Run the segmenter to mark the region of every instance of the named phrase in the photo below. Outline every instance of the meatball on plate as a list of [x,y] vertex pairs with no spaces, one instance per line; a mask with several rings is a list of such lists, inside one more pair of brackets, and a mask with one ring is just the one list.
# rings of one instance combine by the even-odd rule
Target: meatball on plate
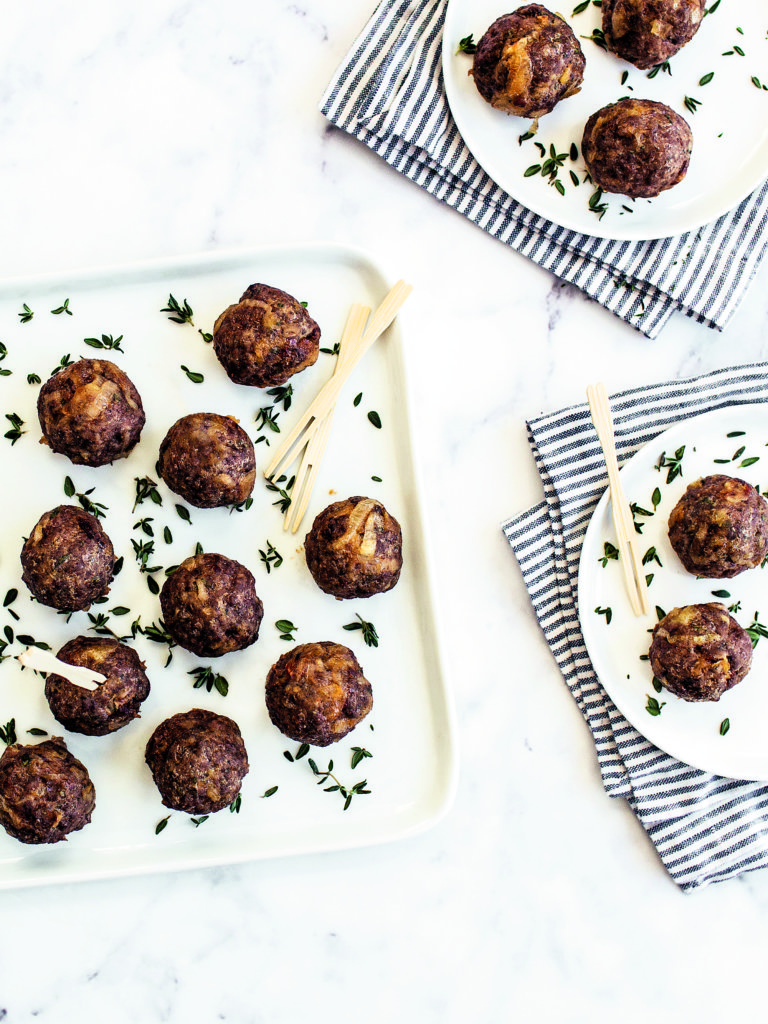
[[478,42],[471,74],[480,95],[493,107],[509,114],[536,119],[550,112],[556,104],[579,91],[584,76],[585,58],[577,38],[565,21],[539,4],[529,4],[497,19],[484,33]]
[[[551,222],[547,236],[560,227],[592,237],[645,241],[694,232],[734,209],[761,185],[768,170],[768,131],[763,90],[752,87],[739,56],[723,57],[738,40],[765,39],[759,4],[738,4],[740,35],[726,25],[725,4],[705,17],[705,0],[604,0],[601,6],[534,4],[500,6],[492,0],[451,0],[446,6],[442,40],[442,77],[451,119],[434,109],[428,118],[411,117],[407,103],[393,127],[408,143],[462,179],[468,190],[466,210],[472,212],[471,198],[528,226],[527,210]],[[600,111],[624,117],[624,107],[612,110],[622,99],[646,100],[660,106],[645,109],[650,118],[663,107],[674,112],[673,124],[659,119],[652,131],[625,124],[622,128],[592,124],[585,138],[585,124]],[[436,79],[429,47],[423,43],[407,69],[402,95],[432,95]],[[405,29],[400,55],[410,59]],[[509,196],[524,208],[522,212],[507,200]]]
[[640,69],[648,69],[667,61],[692,39],[698,30],[706,12],[705,0],[602,0],[602,28],[608,49]]
[[[763,456],[768,430],[768,409],[762,405],[732,405],[689,419],[685,407],[675,409],[672,398],[666,410],[680,417],[677,423],[640,447],[620,468],[624,491],[633,511],[648,588],[649,613],[635,616],[627,594],[608,490],[600,497],[583,538],[578,573],[578,619],[588,660],[574,647],[581,685],[595,695],[596,708],[609,699],[626,722],[659,749],[684,764],[730,778],[768,780],[768,760],[764,724],[768,717],[768,563],[766,559],[768,507],[759,490],[765,482]],[[645,429],[645,412],[636,412],[637,391],[615,399],[620,447]],[[639,764],[651,753],[638,741]],[[717,472],[727,465],[738,477]]]
[[237,561],[216,553],[202,553],[184,560],[165,581],[160,592],[160,602],[165,626],[175,643],[200,657],[218,657],[248,647],[257,640],[263,613],[263,604],[256,594],[254,577],[246,567]]
[[403,540],[400,525],[381,503],[373,499],[360,496],[353,496],[345,500],[332,503],[317,515],[305,540],[305,556],[310,573],[321,590],[337,598],[366,598],[392,589],[398,582],[403,563]]
[[70,753],[63,739],[54,737],[36,744],[15,743],[7,747],[0,758],[0,824],[10,836],[26,844],[52,844],[66,840],[68,835],[89,823],[95,806],[95,789],[86,767]]
[[229,717],[196,707],[189,711],[175,714],[162,722],[153,732],[147,744],[145,758],[165,806],[191,814],[210,814],[231,805],[240,792],[242,781],[249,769],[247,753],[238,725]]
[[22,578],[34,597],[41,603],[61,611],[75,611],[88,609],[93,601],[106,596],[110,588],[115,560],[113,545],[96,516],[78,506],[61,505],[43,514],[24,543],[21,554]]
[[303,303],[283,290],[266,284],[257,283],[248,287],[238,301],[225,309],[216,320],[213,333],[213,345],[216,356],[233,383],[261,388],[285,384],[291,377],[315,363],[319,352],[320,328],[308,312]]
[[81,359],[50,377],[39,392],[37,407],[43,442],[55,452],[65,455],[73,464],[99,467],[128,456],[138,442],[145,422],[145,415],[140,394],[124,371],[110,361],[97,359]]
[[161,443],[157,467],[159,475],[172,490],[196,507],[205,508],[239,504],[247,500],[253,491],[256,475],[254,446],[248,435],[233,417],[212,413],[194,413],[182,417],[171,426]]
[[370,712],[373,704],[371,685],[365,677],[356,656],[348,647],[330,641],[303,644],[282,655],[269,671],[266,683],[266,704],[271,721],[283,734],[294,740],[313,745],[326,746],[343,738]]

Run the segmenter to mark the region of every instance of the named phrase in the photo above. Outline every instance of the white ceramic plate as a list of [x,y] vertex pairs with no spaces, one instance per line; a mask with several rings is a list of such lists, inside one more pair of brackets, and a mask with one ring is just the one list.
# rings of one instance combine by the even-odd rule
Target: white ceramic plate
[[[14,446],[0,435],[4,487],[0,598],[16,587],[20,596],[0,614],[0,625],[45,641],[56,650],[68,639],[89,629],[88,613],[78,612],[70,620],[32,601],[20,578],[19,554],[22,541],[43,511],[65,501],[64,477],[109,508],[103,524],[124,564],[105,604],[92,606],[92,615],[122,604],[131,615],[110,617],[109,625],[123,635],[139,613],[144,626],[159,619],[159,603],[138,571],[131,540],[148,540],[134,525],[143,517],[153,517],[156,565],[171,566],[191,554],[196,543],[244,562],[254,574],[265,611],[259,640],[248,650],[206,661],[177,648],[165,669],[167,649],[139,635],[134,645],[146,661],[152,689],[140,719],[107,738],[69,734],[50,716],[41,678],[9,659],[0,664],[0,725],[15,717],[18,739],[30,742],[29,728],[64,736],[71,751],[89,767],[98,798],[92,822],[66,842],[47,847],[24,846],[0,831],[0,887],[103,877],[350,847],[392,839],[426,828],[449,807],[456,780],[454,732],[438,642],[439,623],[429,579],[429,559],[409,422],[407,377],[397,322],[366,356],[342,390],[326,454],[307,515],[298,534],[284,533],[275,495],[258,479],[251,509],[241,512],[190,509],[190,525],[173,508],[180,501],[160,481],[161,507],[146,501],[132,511],[136,477],[153,476],[159,444],[170,424],[189,411],[213,411],[235,415],[254,440],[260,435],[253,417],[273,400],[263,390],[232,385],[196,328],[210,331],[216,316],[254,281],[280,286],[306,303],[323,331],[321,346],[333,346],[353,301],[376,307],[393,282],[357,250],[333,245],[312,245],[197,257],[0,284],[0,333],[9,353],[0,366],[13,374],[0,377],[3,411],[20,415],[26,431]],[[345,812],[341,796],[318,787],[306,757],[291,764],[282,753],[298,749],[269,722],[263,696],[267,669],[290,647],[273,624],[283,618],[296,624],[295,642],[330,639],[352,647],[373,687],[374,707],[368,718],[340,743],[311,753],[322,771],[331,757],[340,780],[348,786],[367,778],[370,794],[356,796]],[[98,469],[78,468],[40,444],[35,408],[39,388],[25,379],[31,371],[45,379],[63,355],[109,357],[125,369],[141,393],[148,419],[140,444],[126,460]],[[239,814],[221,811],[196,828],[185,814],[173,813],[160,835],[154,827],[167,815],[142,757],[149,734],[167,715],[199,705],[233,717],[241,727],[250,760]],[[381,499],[403,526],[405,565],[396,589],[364,601],[337,601],[318,590],[303,562],[303,538],[316,514],[330,502],[354,493]],[[334,357],[321,354],[316,365],[294,378],[293,405],[277,422],[288,430],[333,370]],[[190,669],[209,664],[229,681],[228,696],[193,688]],[[162,312],[170,294],[193,307],[195,326],[173,324]],[[361,633],[342,629],[359,614],[378,629],[379,647],[366,647]],[[124,354],[94,351],[83,338],[122,335]],[[285,559],[267,574],[259,555],[270,541]],[[276,448],[256,443],[257,468],[263,468]],[[360,745],[373,755],[351,769],[351,747]],[[179,366],[204,374],[204,383],[193,384]],[[35,312],[32,321],[20,322],[24,302]],[[367,421],[368,410],[380,413],[381,430]],[[68,298],[71,315],[50,313]],[[171,527],[172,543],[164,543],[163,526]]]
[[[473,58],[456,52],[459,40],[471,33],[477,41],[497,17],[519,5],[501,8],[495,0],[449,0],[443,42],[443,66],[447,97],[456,123],[467,146],[490,177],[511,196],[536,213],[570,229],[602,237],[621,239],[649,239],[679,234],[702,226],[734,207],[768,175],[768,92],[754,86],[751,77],[768,84],[768,42],[761,3],[733,4],[724,0],[713,14],[705,17],[696,37],[670,61],[671,75],[662,72],[653,77],[598,47],[589,39],[579,38],[587,61],[583,89],[542,118],[535,139],[517,143],[532,122],[496,111],[482,99],[468,74]],[[539,174],[525,178],[525,169],[543,162],[534,144],[554,145],[558,154],[568,153],[572,142],[580,148],[584,125],[591,113],[627,95],[664,102],[688,120],[694,135],[694,148],[689,170],[683,182],[652,200],[631,201],[621,196],[603,196],[609,207],[601,219],[587,206],[595,188],[584,181],[585,167],[580,155],[574,163],[568,157],[558,175],[565,188],[564,197]],[[580,15],[571,15],[575,0],[558,12],[569,22],[577,37],[588,36],[601,25],[599,8],[592,5]],[[702,102],[693,115],[684,105],[686,95]],[[698,82],[713,71],[715,77],[703,87]],[[575,188],[569,175],[574,170],[581,184]],[[746,56],[739,56],[733,46],[739,46]]]
[[[605,542],[616,544],[607,493],[602,496],[587,530],[581,556],[578,584],[580,621],[587,649],[599,679],[623,715],[654,744],[685,763],[724,776],[739,779],[768,780],[768,638],[761,638],[755,647],[752,668],[744,680],[713,703],[689,703],[665,691],[654,690],[649,662],[641,660],[650,646],[650,632],[659,615],[654,609],[649,616],[635,617],[631,611],[617,560],[601,565]],[[687,486],[699,477],[719,472],[747,480],[765,492],[768,488],[768,410],[763,404],[724,408],[678,424],[647,444],[620,470],[628,500],[653,512],[653,491],[658,488],[662,497],[652,516],[635,516],[643,526],[641,542],[644,553],[654,547],[661,563],[651,559],[645,568],[654,575],[649,587],[650,606],[666,612],[677,606],[714,601],[737,608],[731,614],[746,629],[756,620],[768,626],[768,568],[756,568],[727,581],[700,579],[686,573],[668,542],[667,525],[669,514]],[[670,458],[683,445],[682,475],[666,483],[668,470],[655,468],[663,452]],[[646,709],[649,696],[664,704],[660,714],[653,716]],[[595,609],[612,609],[611,622]],[[725,718],[731,726],[723,736],[719,730]],[[758,461],[744,467],[742,462],[757,457]]]

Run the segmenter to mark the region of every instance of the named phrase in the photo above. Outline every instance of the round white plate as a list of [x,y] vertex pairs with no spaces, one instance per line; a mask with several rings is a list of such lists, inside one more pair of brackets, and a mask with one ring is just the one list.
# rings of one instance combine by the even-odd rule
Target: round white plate
[[[745,679],[715,702],[688,703],[663,690],[656,692],[647,656],[651,631],[659,616],[677,606],[714,601],[736,607],[731,614],[747,630],[756,619],[768,628],[768,567],[749,570],[730,580],[705,580],[686,573],[669,543],[666,530],[669,514],[689,483],[707,474],[721,473],[747,480],[765,492],[768,487],[768,408],[764,404],[728,407],[682,422],[655,438],[626,463],[620,472],[628,501],[654,514],[635,517],[642,525],[641,546],[644,553],[654,548],[661,564],[651,559],[645,569],[654,576],[648,588],[652,613],[637,618],[631,611],[618,561],[611,559],[602,567],[605,543],[616,544],[607,493],[602,496],[588,527],[583,544],[578,579],[579,617],[585,643],[598,678],[624,717],[655,745],[684,763],[734,779],[768,780],[768,637],[760,638],[755,646],[752,667]],[[682,446],[681,474],[667,483],[668,468],[656,469],[663,452],[671,459]],[[660,713],[653,716],[647,709],[649,696],[662,705]],[[721,735],[721,725],[727,719],[730,728]],[[654,491],[661,497],[654,511]],[[595,609],[611,609],[610,623],[607,614]],[[758,459],[745,467],[744,460]]]
[[[755,86],[751,77],[768,84],[768,41],[762,3],[736,4],[723,0],[715,12],[705,17],[696,37],[670,61],[671,75],[663,71],[650,80],[647,73],[601,49],[588,38],[601,23],[600,9],[592,4],[580,14],[571,15],[576,0],[560,11],[578,36],[587,61],[583,89],[540,120],[536,138],[519,143],[519,137],[529,130],[532,121],[498,112],[483,100],[469,75],[473,57],[456,52],[460,39],[472,34],[477,42],[493,21],[508,10],[492,0],[449,0],[443,40],[443,69],[449,106],[465,143],[484,170],[507,193],[533,211],[569,229],[601,237],[632,240],[665,237],[696,229],[730,210],[755,189],[768,173],[768,91]],[[695,138],[690,168],[683,182],[652,200],[635,200],[616,195],[602,197],[609,207],[600,219],[587,205],[595,187],[584,181],[585,167],[580,152],[584,123],[594,111],[626,95],[662,101],[681,114],[690,124]],[[535,142],[568,155],[572,142],[580,148],[576,161],[567,157],[557,176],[566,190],[563,196],[540,174],[524,177],[526,169],[543,162]],[[694,114],[686,109],[685,96],[701,101]],[[702,77],[715,73],[709,84],[699,86]],[[579,177],[579,187],[572,184],[571,170]]]

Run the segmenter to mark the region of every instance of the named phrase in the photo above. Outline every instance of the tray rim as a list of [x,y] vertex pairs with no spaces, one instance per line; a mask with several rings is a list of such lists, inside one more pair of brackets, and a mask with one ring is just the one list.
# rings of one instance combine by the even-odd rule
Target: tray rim
[[[274,847],[260,851],[247,849],[247,838],[227,853],[201,850],[192,857],[156,847],[148,860],[133,864],[106,864],[97,871],[72,865],[47,869],[38,876],[30,873],[20,877],[0,877],[0,891],[68,883],[87,882],[271,860],[276,858],[306,856],[358,849],[396,841],[420,834],[437,824],[452,809],[458,787],[459,763],[456,710],[445,658],[439,599],[434,583],[435,554],[425,525],[424,486],[413,419],[413,383],[400,325],[408,320],[407,303],[386,333],[396,341],[394,353],[404,392],[405,435],[411,439],[410,470],[413,485],[412,510],[424,564],[425,592],[429,600],[428,616],[432,629],[432,657],[440,683],[439,719],[434,720],[435,734],[445,754],[435,775],[434,796],[424,801],[421,817],[392,829],[376,823],[362,834],[315,840],[302,850],[289,841],[276,842]],[[209,266],[213,273],[257,258],[328,258],[360,267],[386,291],[391,279],[380,263],[361,247],[338,241],[311,240],[207,250],[106,264],[96,264],[0,278],[0,299],[21,288],[42,289],[59,285],[98,285],[116,277],[139,280],[156,273],[204,272]],[[19,843],[20,858],[7,860],[10,865],[23,858],[24,846]]]

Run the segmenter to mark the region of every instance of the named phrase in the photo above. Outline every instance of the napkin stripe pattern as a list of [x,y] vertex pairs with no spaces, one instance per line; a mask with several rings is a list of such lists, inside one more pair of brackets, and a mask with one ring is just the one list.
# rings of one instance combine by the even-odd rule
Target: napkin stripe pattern
[[[544,486],[544,501],[503,524],[503,530],[514,551],[541,628],[569,688],[593,734],[602,781],[609,796],[626,798],[647,832],[672,878],[686,891],[768,864],[768,785],[727,779],[690,767],[659,750],[626,721],[601,686],[592,666],[578,622],[577,585],[579,559],[584,536],[594,509],[607,486],[607,474],[586,403],[561,411],[528,421],[529,442]],[[768,401],[768,364],[758,364],[622,392],[611,399],[619,461],[623,462],[672,424],[714,409]]]
[[674,238],[637,242],[606,240],[568,230],[532,213],[505,193],[484,172],[465,145],[452,118],[445,93],[442,70],[442,37],[447,0],[382,0],[322,96],[320,109],[330,122],[356,138],[437,199],[455,209],[497,239],[578,288],[651,338],[656,337],[676,309],[711,327],[722,328],[737,307],[768,247],[768,182],[764,183],[736,209],[696,231]]

